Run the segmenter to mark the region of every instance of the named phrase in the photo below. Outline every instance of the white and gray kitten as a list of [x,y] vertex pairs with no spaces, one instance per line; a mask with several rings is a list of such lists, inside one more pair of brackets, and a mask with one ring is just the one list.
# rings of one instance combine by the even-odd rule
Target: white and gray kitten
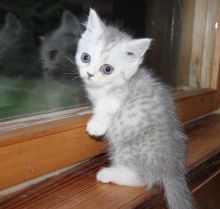
[[185,136],[182,131],[182,127],[176,117],[175,108],[172,100],[166,87],[160,83],[144,68],[139,66],[143,62],[143,57],[150,44],[152,39],[134,39],[129,35],[114,27],[105,25],[100,19],[94,10],[91,9],[85,31],[79,41],[76,56],[76,62],[78,66],[80,75],[84,82],[89,98],[93,105],[93,115],[87,126],[87,132],[91,135],[98,136],[105,135],[106,141],[108,145],[112,163],[110,167],[102,168],[97,174],[97,180],[104,183],[113,183],[121,185],[134,186],[145,186],[149,189],[155,184],[159,184],[164,187],[167,200],[170,209],[192,209],[191,196],[185,178]]

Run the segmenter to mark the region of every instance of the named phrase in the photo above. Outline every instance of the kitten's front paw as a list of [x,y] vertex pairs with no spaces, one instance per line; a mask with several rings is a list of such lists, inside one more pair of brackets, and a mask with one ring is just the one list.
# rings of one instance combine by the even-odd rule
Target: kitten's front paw
[[101,168],[103,169],[99,170],[96,176],[97,181],[104,183],[110,183],[112,180],[112,170],[113,169],[109,168],[105,167],[107,168]]
[[103,124],[101,124],[94,120],[90,120],[87,125],[87,129],[86,130],[90,135],[95,136],[100,136],[104,135],[107,130],[107,126],[106,128]]

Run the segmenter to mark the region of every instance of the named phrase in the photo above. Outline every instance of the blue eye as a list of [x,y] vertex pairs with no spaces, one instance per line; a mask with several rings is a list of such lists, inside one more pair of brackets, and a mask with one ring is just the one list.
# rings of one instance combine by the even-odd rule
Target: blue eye
[[111,65],[107,64],[105,64],[101,67],[101,71],[105,74],[108,75],[112,73],[114,69]]
[[91,59],[90,55],[86,53],[83,53],[81,56],[81,58],[82,62],[87,63],[89,63]]

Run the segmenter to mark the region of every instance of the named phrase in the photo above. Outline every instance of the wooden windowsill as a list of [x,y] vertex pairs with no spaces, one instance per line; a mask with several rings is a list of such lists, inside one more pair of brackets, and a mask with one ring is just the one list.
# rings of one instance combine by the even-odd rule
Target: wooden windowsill
[[[0,121],[0,147],[12,144],[19,142],[22,142],[43,136],[52,134],[80,127],[85,126],[91,112],[91,107],[86,106],[79,108],[75,108],[68,110],[63,111],[59,111],[37,115],[19,118],[4,121]],[[208,113],[215,110],[215,103],[212,101],[215,100],[216,90],[210,89],[197,89],[199,90],[184,91],[173,93],[173,98],[176,103],[178,114],[182,122],[190,121],[195,118]],[[192,108],[191,103],[194,103],[194,106],[199,105],[199,108]],[[192,110],[187,109],[191,108]]]
[[[91,114],[83,114],[79,111],[74,111],[70,114],[57,114],[57,116],[40,116],[22,119],[18,119],[15,121],[7,121],[0,123],[0,157],[1,161],[0,166],[0,170],[5,172],[0,172],[0,190],[23,182],[76,163],[78,163],[105,152],[105,146],[100,142],[91,139],[85,131],[86,124]],[[179,117],[184,122],[189,121],[195,118],[213,111],[216,110],[215,99],[217,94],[217,90],[207,89],[203,89],[201,90],[196,90],[185,93],[184,92],[174,95]],[[83,110],[88,112],[90,110],[86,106]]]
[[[95,174],[100,167],[108,165],[108,161],[104,154],[92,160],[58,175],[23,190],[17,193],[4,197],[0,199],[0,209],[22,209],[27,208],[38,209],[43,208],[64,209],[75,208],[73,209],[94,208],[100,209],[103,208],[107,209],[128,208],[137,208],[164,209],[163,192],[160,188],[155,187],[148,191],[143,188],[134,188],[119,186],[111,184],[104,184],[98,183],[95,179]],[[186,131],[190,139],[187,146],[187,159],[188,177],[191,190],[198,204],[199,208],[209,208],[216,209],[220,208],[220,202],[218,201],[220,193],[219,187],[220,179],[220,115],[211,115],[204,118],[187,124]]]

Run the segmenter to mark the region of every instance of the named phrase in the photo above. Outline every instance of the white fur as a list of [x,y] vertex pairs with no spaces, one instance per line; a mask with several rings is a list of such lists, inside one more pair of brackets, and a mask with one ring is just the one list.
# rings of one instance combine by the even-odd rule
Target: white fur
[[[83,34],[79,42],[76,57],[76,62],[79,68],[80,75],[84,80],[87,85],[91,87],[102,87],[106,85],[112,84],[112,86],[119,86],[123,84],[127,80],[136,73],[137,70],[143,59],[143,55],[149,47],[152,39],[133,39],[128,34],[123,34],[123,39],[118,41],[116,46],[114,48],[115,43],[109,42],[107,47],[105,42],[102,38],[102,34],[107,32],[105,31],[112,28],[110,27],[106,27],[102,22],[94,10],[90,9],[90,12],[87,24],[86,25],[86,30]],[[109,64],[110,62],[113,67],[117,65],[117,70],[113,73],[107,76],[100,72],[100,67],[104,64]],[[88,53],[91,57],[91,63],[82,63],[81,58],[82,53]],[[88,78],[87,72],[96,76],[89,79]],[[110,49],[106,57],[105,51],[106,47]],[[134,55],[127,55],[127,52],[132,52]],[[122,33],[116,30],[115,32],[117,37],[117,33],[122,34]]]
[[[90,9],[88,20],[86,26],[86,30],[83,34],[78,44],[78,48],[76,56],[76,62],[79,68],[80,77],[84,80],[88,96],[93,105],[93,116],[89,121],[86,129],[89,134],[95,136],[104,135],[109,127],[112,119],[121,107],[121,105],[129,94],[128,89],[123,86],[136,72],[143,59],[144,54],[150,45],[151,39],[132,39],[129,35],[124,35],[123,39],[117,43],[110,43],[105,47],[105,41],[100,37],[106,29],[104,25],[94,10]],[[111,182],[124,185],[137,186],[143,185],[142,181],[134,171],[127,167],[121,166],[104,168],[97,175],[97,179],[102,182],[105,183]],[[110,75],[105,75],[100,71],[100,67],[104,64],[110,64],[117,69]],[[82,53],[88,53],[91,57],[91,63],[83,63],[81,60]],[[103,49],[107,48],[109,51],[108,55],[103,54]],[[87,72],[94,75],[93,77],[89,78]],[[127,55],[129,51],[131,54]],[[112,91],[113,87],[116,89]]]
[[145,186],[146,184],[143,178],[136,173],[133,169],[131,169],[128,167],[120,165],[116,166],[114,166],[103,168],[98,172],[96,177],[98,181],[102,182],[103,183],[113,183],[126,186],[131,186],[136,187]]
[[[114,94],[110,95],[110,90],[116,87],[120,88],[129,78],[135,74],[143,58],[144,53],[149,47],[151,39],[138,39],[133,40],[130,36],[126,35],[124,39],[118,42],[117,46],[114,47],[114,43],[110,43],[107,47],[110,51],[107,57],[103,51],[105,45],[104,41],[100,37],[106,29],[104,25],[94,10],[91,9],[86,27],[86,31],[82,34],[82,37],[79,42],[76,57],[76,62],[79,68],[80,75],[83,79],[86,85],[86,89],[89,97],[93,104],[94,109],[92,117],[87,126],[87,132],[91,135],[99,136],[105,134],[109,126],[111,120],[120,107],[121,104],[128,94],[129,93],[127,89],[122,89],[122,91],[114,92]],[[105,75],[100,71],[100,67],[104,64],[108,64],[108,63],[117,68],[111,75]],[[83,63],[81,60],[82,53],[88,53],[91,57],[91,63]],[[89,78],[87,73],[93,74],[93,77]],[[128,56],[128,52],[134,53]]]
[[94,37],[96,37],[100,35],[102,33],[104,25],[103,24],[96,12],[92,9],[90,9],[90,13],[86,25],[87,32],[91,33]]
[[97,136],[104,135],[106,132],[110,124],[111,120],[114,115],[118,110],[120,108],[121,102],[121,98],[118,98],[114,96],[105,97],[107,96],[104,93],[100,95],[96,92],[94,100],[95,106],[93,111],[94,113],[92,117],[88,123],[87,128],[87,132],[91,135]]

